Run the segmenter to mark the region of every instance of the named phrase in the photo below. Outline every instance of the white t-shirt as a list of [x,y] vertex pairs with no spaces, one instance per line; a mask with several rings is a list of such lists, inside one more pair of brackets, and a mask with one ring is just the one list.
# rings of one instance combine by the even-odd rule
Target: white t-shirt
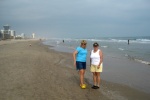
[[100,53],[99,55],[100,50],[98,48],[97,52],[94,52],[94,50],[91,51],[91,55],[90,56],[91,60],[91,64],[94,65],[99,65],[100,61]]

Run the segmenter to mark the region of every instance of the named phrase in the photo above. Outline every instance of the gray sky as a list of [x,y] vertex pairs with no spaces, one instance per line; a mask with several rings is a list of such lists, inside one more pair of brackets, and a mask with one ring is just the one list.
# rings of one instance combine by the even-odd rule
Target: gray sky
[[33,32],[35,32],[37,36],[48,37],[100,37],[133,36],[150,36],[150,0],[0,0],[0,29],[2,29],[2,26],[7,24],[11,25],[11,29],[15,29],[18,34],[23,33],[30,35]]

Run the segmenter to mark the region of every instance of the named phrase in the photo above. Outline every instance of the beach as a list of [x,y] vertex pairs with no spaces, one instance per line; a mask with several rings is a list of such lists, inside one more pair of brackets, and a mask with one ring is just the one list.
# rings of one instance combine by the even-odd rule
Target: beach
[[[91,89],[92,84],[89,80],[93,77],[91,73],[86,73],[85,77],[85,81],[87,85],[87,89],[81,89],[79,86],[79,79],[78,72],[74,69],[77,69],[73,66],[72,55],[71,53],[67,53],[59,52],[51,49],[50,50],[48,45],[43,45],[41,41],[37,40],[27,40],[25,41],[21,41],[17,42],[7,41],[8,42],[3,41],[3,43],[0,43],[0,100],[95,100],[93,99],[100,100],[150,100],[150,96],[149,93],[146,93],[122,84],[112,83],[114,82],[109,82],[105,80],[101,80],[101,85],[100,89],[96,90]],[[107,59],[108,66],[112,63],[114,63],[111,59]],[[87,72],[89,72],[89,68],[87,68]]]
[[[132,88],[138,89],[140,91],[147,92],[145,93],[150,93],[150,89],[149,91],[150,85],[150,77],[149,79],[150,73],[150,67],[148,63],[150,63],[150,55],[149,50],[150,52],[150,48],[149,43],[150,45],[149,39],[150,41],[149,37],[133,37],[136,39],[130,41],[130,45],[128,45],[126,36],[123,38],[104,38],[90,39],[86,38],[88,44],[87,45],[88,54],[87,59],[87,68],[90,68],[90,53],[93,48],[93,43],[96,42],[100,44],[99,49],[102,50],[104,57],[104,64],[103,71],[101,74],[101,78],[104,80],[115,83],[126,85]],[[71,53],[80,45],[80,41],[83,39],[72,39],[66,38],[64,43],[63,43],[61,38],[51,38],[53,39],[48,39],[44,41],[43,40],[43,44],[50,46],[49,48],[61,52]],[[90,77],[91,75],[89,70],[87,70],[88,76],[86,77]],[[89,79],[92,85],[92,79],[93,78]]]

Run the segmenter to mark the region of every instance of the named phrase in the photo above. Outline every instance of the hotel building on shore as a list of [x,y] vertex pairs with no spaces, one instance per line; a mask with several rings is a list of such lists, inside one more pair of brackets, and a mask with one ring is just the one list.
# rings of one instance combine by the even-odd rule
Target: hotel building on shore
[[14,30],[10,30],[10,26],[8,25],[4,25],[2,30],[0,30],[0,40],[13,39],[15,39],[16,34]]

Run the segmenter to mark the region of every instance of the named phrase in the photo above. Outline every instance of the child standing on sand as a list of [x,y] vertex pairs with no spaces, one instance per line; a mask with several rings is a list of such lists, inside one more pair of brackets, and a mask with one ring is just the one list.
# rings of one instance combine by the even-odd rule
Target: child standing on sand
[[79,70],[80,80],[80,86],[82,89],[86,88],[86,85],[84,83],[84,76],[86,68],[86,61],[87,53],[88,53],[86,48],[87,42],[84,40],[82,40],[81,43],[82,44],[78,47],[77,48],[73,53],[74,66],[76,66],[76,69]]

